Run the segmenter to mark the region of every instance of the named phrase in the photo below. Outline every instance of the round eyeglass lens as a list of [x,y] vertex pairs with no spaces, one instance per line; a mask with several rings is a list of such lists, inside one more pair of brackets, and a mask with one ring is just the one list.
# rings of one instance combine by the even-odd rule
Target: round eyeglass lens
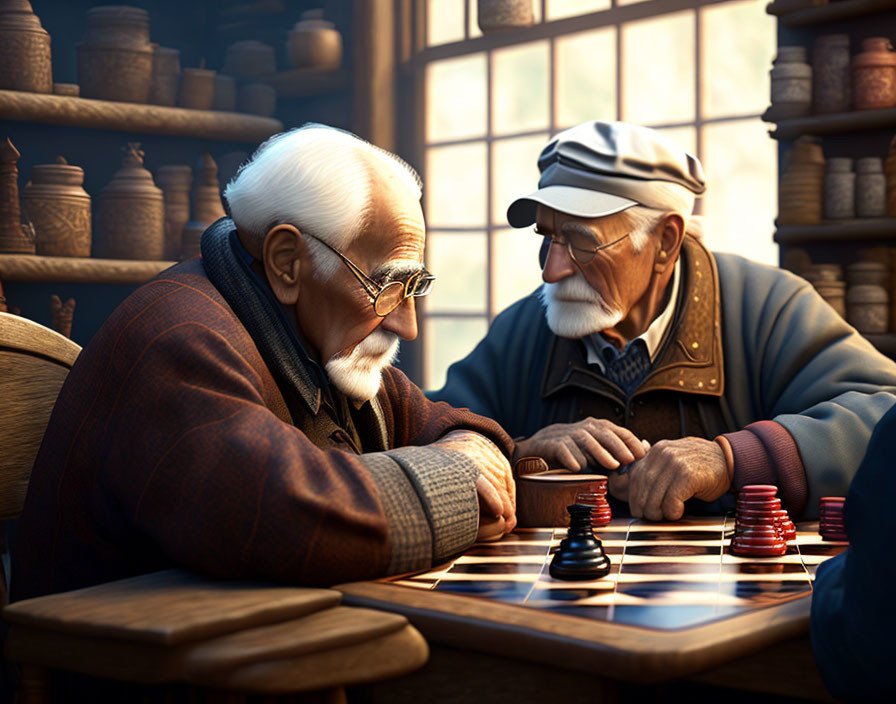
[[404,298],[404,284],[399,281],[394,281],[385,285],[377,296],[374,302],[375,313],[382,318],[387,315],[400,305]]

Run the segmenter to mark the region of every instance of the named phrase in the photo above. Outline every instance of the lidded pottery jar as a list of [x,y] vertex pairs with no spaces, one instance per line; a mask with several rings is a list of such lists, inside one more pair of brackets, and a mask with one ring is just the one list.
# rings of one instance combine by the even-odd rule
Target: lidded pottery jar
[[817,280],[812,283],[818,293],[842,318],[846,318],[846,304],[845,299],[846,283],[842,281]]
[[813,104],[815,113],[832,113],[848,111],[850,103],[850,67],[849,34],[833,34],[818,37],[814,42],[812,67],[813,81]]
[[180,257],[183,227],[190,220],[190,191],[193,179],[192,167],[186,165],[167,165],[159,167],[155,176],[156,183],[163,191],[165,218],[165,234],[164,259],[169,260],[175,260]]
[[88,26],[84,42],[77,44],[77,74],[82,96],[86,97],[123,102],[146,103],[150,94],[154,57],[153,47],[149,41],[149,15],[144,9],[126,6],[101,6],[90,9],[87,14]]
[[850,286],[865,285],[876,285],[886,288],[889,284],[890,273],[888,259],[883,261],[857,261],[847,267],[847,280]]
[[531,26],[534,22],[534,15],[532,0],[479,0],[478,4],[477,17],[479,27],[483,33],[496,32],[505,30]]
[[807,55],[806,48],[801,46],[780,46],[771,71],[771,104],[775,118],[785,118],[801,116],[809,114],[812,104],[812,68],[806,61]]
[[878,334],[887,332],[889,321],[889,296],[885,288],[878,285],[863,284],[850,287],[846,295],[847,321],[863,334]]
[[149,103],[166,106],[174,106],[177,101],[181,70],[179,57],[181,53],[177,49],[153,45],[153,57],[149,99]]
[[100,192],[97,222],[98,238],[97,256],[120,259],[151,260],[161,260],[164,252],[164,207],[162,191],[155,186],[150,172],[143,167],[143,153],[139,148],[139,143],[129,143],[124,149],[122,166],[107,186]]
[[323,10],[315,9],[302,13],[302,18],[289,33],[286,47],[294,68],[312,68],[322,70],[334,70],[340,67],[342,56],[342,36],[333,23],[323,19]]
[[0,142],[0,253],[14,253],[35,254],[33,234],[28,227],[22,227],[18,183],[18,171],[16,164],[21,155],[8,138],[4,142]]
[[896,217],[896,135],[891,140],[885,162],[884,169],[886,181],[886,212],[889,217]]
[[824,184],[824,199],[823,210],[825,219],[850,219],[855,217],[855,174],[852,170],[852,159],[841,157],[832,157],[827,160],[827,167]]
[[275,112],[276,106],[276,91],[272,86],[262,83],[249,83],[239,87],[238,100],[239,111],[245,113],[259,115],[263,117],[270,117]]
[[872,37],[862,41],[862,52],[852,58],[852,91],[854,107],[858,110],[884,108],[896,106],[896,53],[889,39],[885,37]]
[[267,44],[254,40],[243,40],[231,44],[227,47],[224,65],[222,72],[240,79],[246,79],[268,74],[276,73],[276,60],[274,48]]
[[825,161],[820,142],[817,138],[804,136],[797,139],[785,159],[785,165],[779,187],[779,209],[777,221],[779,225],[813,224],[821,222],[825,171]]
[[40,20],[34,13],[28,0],[0,0],[0,89],[45,93],[51,93],[53,89],[51,58],[51,40],[49,34],[42,27]]
[[185,259],[194,257],[200,254],[200,242],[202,234],[209,225],[225,215],[220,193],[220,188],[217,175],[218,171],[217,164],[210,154],[206,153],[199,160],[192,198],[193,214],[191,221],[184,226],[182,234],[182,256]]
[[60,155],[55,164],[35,165],[31,171],[31,180],[23,190],[22,205],[26,216],[34,228],[36,253],[40,255],[55,256],[89,257],[91,250],[91,199],[83,188],[84,172],[80,167],[68,164]]
[[867,157],[856,160],[856,195],[855,199],[856,215],[860,217],[884,217],[886,213],[886,178],[883,172],[882,160],[877,157]]
[[178,100],[178,105],[185,108],[201,110],[208,110],[212,108],[214,101],[215,78],[216,72],[205,68],[186,68],[182,70],[180,90]]

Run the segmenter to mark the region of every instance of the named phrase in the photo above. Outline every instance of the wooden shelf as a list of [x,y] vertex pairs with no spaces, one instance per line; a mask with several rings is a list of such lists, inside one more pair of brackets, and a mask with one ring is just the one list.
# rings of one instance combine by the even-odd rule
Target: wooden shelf
[[0,90],[0,119],[137,133],[147,133],[255,143],[283,130],[283,123],[274,119],[239,113],[196,110],[181,108],[97,100],[59,95]]
[[870,218],[840,221],[829,221],[811,225],[801,225],[779,226],[775,232],[774,241],[780,244],[798,244],[816,242],[829,242],[859,240],[896,240],[896,218]]
[[830,2],[827,4],[795,10],[786,9],[793,3],[781,2],[772,2],[766,9],[767,13],[776,16],[783,25],[790,27],[807,26],[857,17],[879,11],[896,9],[896,3],[892,0],[842,0]]
[[896,107],[880,109],[857,111],[775,120],[773,108],[769,108],[761,118],[767,122],[776,123],[776,129],[769,134],[772,138],[780,140],[790,140],[805,134],[818,135],[833,134],[887,128],[896,128]]
[[53,282],[107,284],[141,284],[177,262],[167,261],[145,261],[41,256],[20,254],[0,254],[0,282]]
[[343,70],[323,71],[315,69],[293,69],[259,77],[258,80],[275,88],[279,98],[304,98],[344,90],[348,85],[348,73]]
[[886,333],[882,334],[865,334],[864,337],[870,341],[881,353],[890,357],[896,357],[896,333]]

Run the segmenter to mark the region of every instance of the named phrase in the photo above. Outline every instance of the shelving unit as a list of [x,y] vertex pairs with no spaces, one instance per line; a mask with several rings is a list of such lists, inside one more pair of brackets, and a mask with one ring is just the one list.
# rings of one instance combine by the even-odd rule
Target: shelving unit
[[[877,36],[896,36],[896,0],[840,0],[812,6],[808,0],[802,9],[793,9],[796,4],[793,0],[779,0],[767,6],[767,12],[778,17],[778,45],[803,45],[811,51],[816,38],[826,34],[845,33],[850,36],[850,54],[858,53],[862,39]],[[769,135],[778,141],[781,165],[793,140],[805,135],[822,137],[825,157],[845,157],[886,156],[890,141],[896,132],[896,107],[872,110],[855,110],[839,113],[777,119],[772,107],[762,117],[776,127]],[[781,245],[781,263],[804,261],[807,254],[814,263],[837,262],[845,266],[860,256],[860,252],[878,247],[896,247],[896,217],[826,221],[809,225],[780,225],[773,238]],[[896,359],[896,332],[866,336],[879,351]],[[896,293],[891,285],[891,302],[896,305]]]
[[303,98],[331,93],[343,90],[348,86],[348,73],[343,70],[323,71],[312,69],[292,69],[278,72],[270,75],[262,76],[258,80],[275,88],[278,98]]
[[208,111],[152,105],[106,101],[66,96],[0,90],[0,119],[94,129],[216,139],[226,141],[257,142],[283,130],[283,123],[274,119],[239,113]]
[[170,261],[147,261],[57,257],[17,254],[0,254],[0,280],[5,282],[56,283],[80,283],[128,285],[142,283],[177,262]]

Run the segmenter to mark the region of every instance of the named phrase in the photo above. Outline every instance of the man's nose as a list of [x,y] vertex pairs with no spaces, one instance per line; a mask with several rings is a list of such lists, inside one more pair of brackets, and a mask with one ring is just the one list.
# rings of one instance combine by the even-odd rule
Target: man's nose
[[401,304],[384,318],[381,325],[383,329],[394,333],[403,339],[409,341],[413,340],[417,337],[418,331],[415,305],[413,297],[409,297]]
[[543,280],[547,283],[555,283],[576,274],[576,265],[570,256],[567,247],[556,243],[552,243],[548,250],[547,258],[543,269],[542,276]]

